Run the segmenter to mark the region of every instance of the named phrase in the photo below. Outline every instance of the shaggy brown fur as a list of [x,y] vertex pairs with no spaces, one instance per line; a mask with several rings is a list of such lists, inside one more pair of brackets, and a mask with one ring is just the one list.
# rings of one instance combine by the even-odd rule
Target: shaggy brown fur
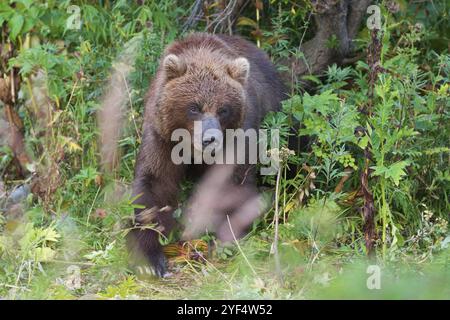
[[[167,48],[161,60],[161,64],[149,91],[146,105],[143,138],[136,165],[133,193],[138,196],[137,203],[149,208],[166,208],[162,211],[153,212],[149,215],[163,234],[168,234],[175,224],[171,208],[177,208],[177,198],[181,181],[192,167],[198,167],[202,165],[175,165],[171,160],[171,150],[174,144],[170,140],[173,129],[184,128],[193,132],[193,122],[207,115],[218,120],[222,131],[229,128],[258,129],[261,121],[267,112],[278,110],[285,91],[275,68],[265,53],[249,42],[236,36],[214,35],[198,33],[176,42]],[[156,231],[136,228],[130,234],[130,242],[134,250],[146,263],[150,263],[157,275],[163,276],[166,269],[165,259]],[[234,180],[240,183],[255,184],[254,173],[247,165],[236,165]],[[136,211],[136,225],[144,224],[142,208]],[[189,112],[192,107],[198,108],[197,112]]]

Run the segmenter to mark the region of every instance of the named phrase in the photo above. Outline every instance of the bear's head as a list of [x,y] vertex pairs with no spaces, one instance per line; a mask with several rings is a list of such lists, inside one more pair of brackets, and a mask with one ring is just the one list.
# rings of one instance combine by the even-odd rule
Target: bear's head
[[[170,54],[166,55],[161,64],[163,78],[163,87],[158,100],[157,115],[159,129],[164,137],[170,139],[171,134],[177,129],[187,129],[194,138],[194,123],[201,124],[201,142],[203,147],[213,142],[219,137],[213,132],[220,132],[224,137],[226,129],[236,129],[242,127],[246,108],[246,93],[245,89],[248,78],[250,66],[248,60],[243,57],[227,58],[217,52],[201,49],[196,51],[181,55]],[[198,148],[194,142],[194,147]]]

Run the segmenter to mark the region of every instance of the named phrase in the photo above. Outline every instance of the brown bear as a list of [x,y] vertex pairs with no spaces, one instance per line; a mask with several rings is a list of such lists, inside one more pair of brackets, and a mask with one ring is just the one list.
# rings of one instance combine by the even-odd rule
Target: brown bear
[[[159,232],[167,235],[176,224],[171,211],[177,207],[180,183],[193,169],[196,175],[209,169],[203,164],[175,164],[171,158],[171,152],[175,142],[171,141],[171,134],[176,129],[183,128],[193,133],[195,121],[201,121],[204,130],[210,128],[222,130],[241,128],[245,130],[250,128],[257,129],[267,112],[279,110],[282,100],[285,96],[285,88],[275,67],[264,52],[251,43],[237,36],[218,35],[195,33],[168,46],[162,56],[160,65],[148,93],[145,108],[142,142],[136,163],[133,194],[136,198],[135,203],[144,207],[136,210],[136,227],[130,232],[129,237],[133,252],[151,266],[155,274],[162,277],[166,271],[166,261],[159,239]],[[237,165],[233,178],[236,183],[255,184],[255,173],[247,164]],[[144,218],[140,215],[144,209],[158,208]],[[156,230],[142,227],[149,222],[156,223]],[[214,140],[215,136],[202,139],[203,146]]]

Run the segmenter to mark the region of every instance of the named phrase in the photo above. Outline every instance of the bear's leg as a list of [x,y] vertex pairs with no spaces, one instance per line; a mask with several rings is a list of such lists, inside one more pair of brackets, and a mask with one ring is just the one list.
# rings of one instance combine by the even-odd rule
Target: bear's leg
[[160,236],[168,236],[170,232],[176,224],[172,214],[178,192],[178,185],[175,181],[169,182],[171,178],[167,176],[167,180],[163,181],[154,178],[146,177],[136,179],[133,186],[133,194],[138,197],[134,203],[144,206],[144,208],[135,209],[135,218],[136,226],[129,234],[129,244],[134,255],[137,265],[141,267],[141,272],[147,270],[146,266],[150,265],[156,275],[162,277],[166,271],[166,260],[159,239]]
[[160,235],[167,236],[176,224],[172,214],[177,205],[177,198],[179,191],[180,183],[184,175],[184,166],[180,165],[175,165],[171,158],[171,149],[168,145],[149,132],[144,137],[136,164],[136,175],[133,184],[133,196],[138,198],[133,202],[143,206],[144,208],[135,209],[136,225],[134,229],[129,233],[128,242],[134,259],[137,259],[137,264],[141,266],[141,270],[147,271],[149,266],[153,268],[154,273],[162,278],[166,272],[166,260],[159,239]]
[[144,230],[132,229],[128,235],[128,243],[134,256],[134,265],[138,274],[143,275],[154,274],[159,277],[163,277],[166,273],[167,268],[166,265],[166,259],[162,250],[158,237],[159,237],[158,233],[152,230]]

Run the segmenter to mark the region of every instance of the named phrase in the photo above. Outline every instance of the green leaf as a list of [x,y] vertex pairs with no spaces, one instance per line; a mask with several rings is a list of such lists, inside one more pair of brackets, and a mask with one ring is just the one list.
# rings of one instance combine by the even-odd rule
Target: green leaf
[[361,149],[365,149],[367,146],[369,142],[369,138],[366,134],[366,136],[364,136],[359,140],[358,145]]
[[47,262],[55,257],[56,253],[53,249],[47,247],[43,247],[41,248],[36,248],[34,251],[34,257],[36,261],[41,262]]
[[327,115],[331,112],[333,104],[339,100],[336,94],[332,93],[332,90],[327,90],[318,95],[311,96],[306,92],[303,98],[303,103],[305,111],[311,113],[316,111],[321,113],[323,115]]
[[14,14],[14,10],[11,7],[4,3],[0,3],[0,25],[3,25],[4,20],[5,21],[9,21]]
[[314,84],[320,85],[322,84],[321,80],[317,77],[313,75],[304,75],[306,76],[302,76],[301,79],[304,80],[310,81],[316,83]]
[[60,235],[52,228],[47,228],[42,231],[42,236],[44,241],[57,242],[60,237]]
[[24,17],[21,15],[15,14],[8,22],[8,26],[10,30],[10,32],[9,36],[11,40],[15,40],[16,38],[19,34],[22,29],[24,22]]
[[409,165],[409,161],[400,161],[393,164],[388,167],[382,166],[376,166],[371,168],[375,170],[372,175],[379,176],[383,176],[387,179],[391,179],[394,183],[397,187],[398,186],[401,178],[407,174],[404,170],[407,165]]
[[237,24],[239,26],[250,26],[255,28],[259,27],[258,26],[257,22],[249,18],[245,17],[239,17]]
[[29,7],[33,4],[33,0],[15,0],[14,2],[23,4],[25,8],[28,8],[26,9],[31,8]]

